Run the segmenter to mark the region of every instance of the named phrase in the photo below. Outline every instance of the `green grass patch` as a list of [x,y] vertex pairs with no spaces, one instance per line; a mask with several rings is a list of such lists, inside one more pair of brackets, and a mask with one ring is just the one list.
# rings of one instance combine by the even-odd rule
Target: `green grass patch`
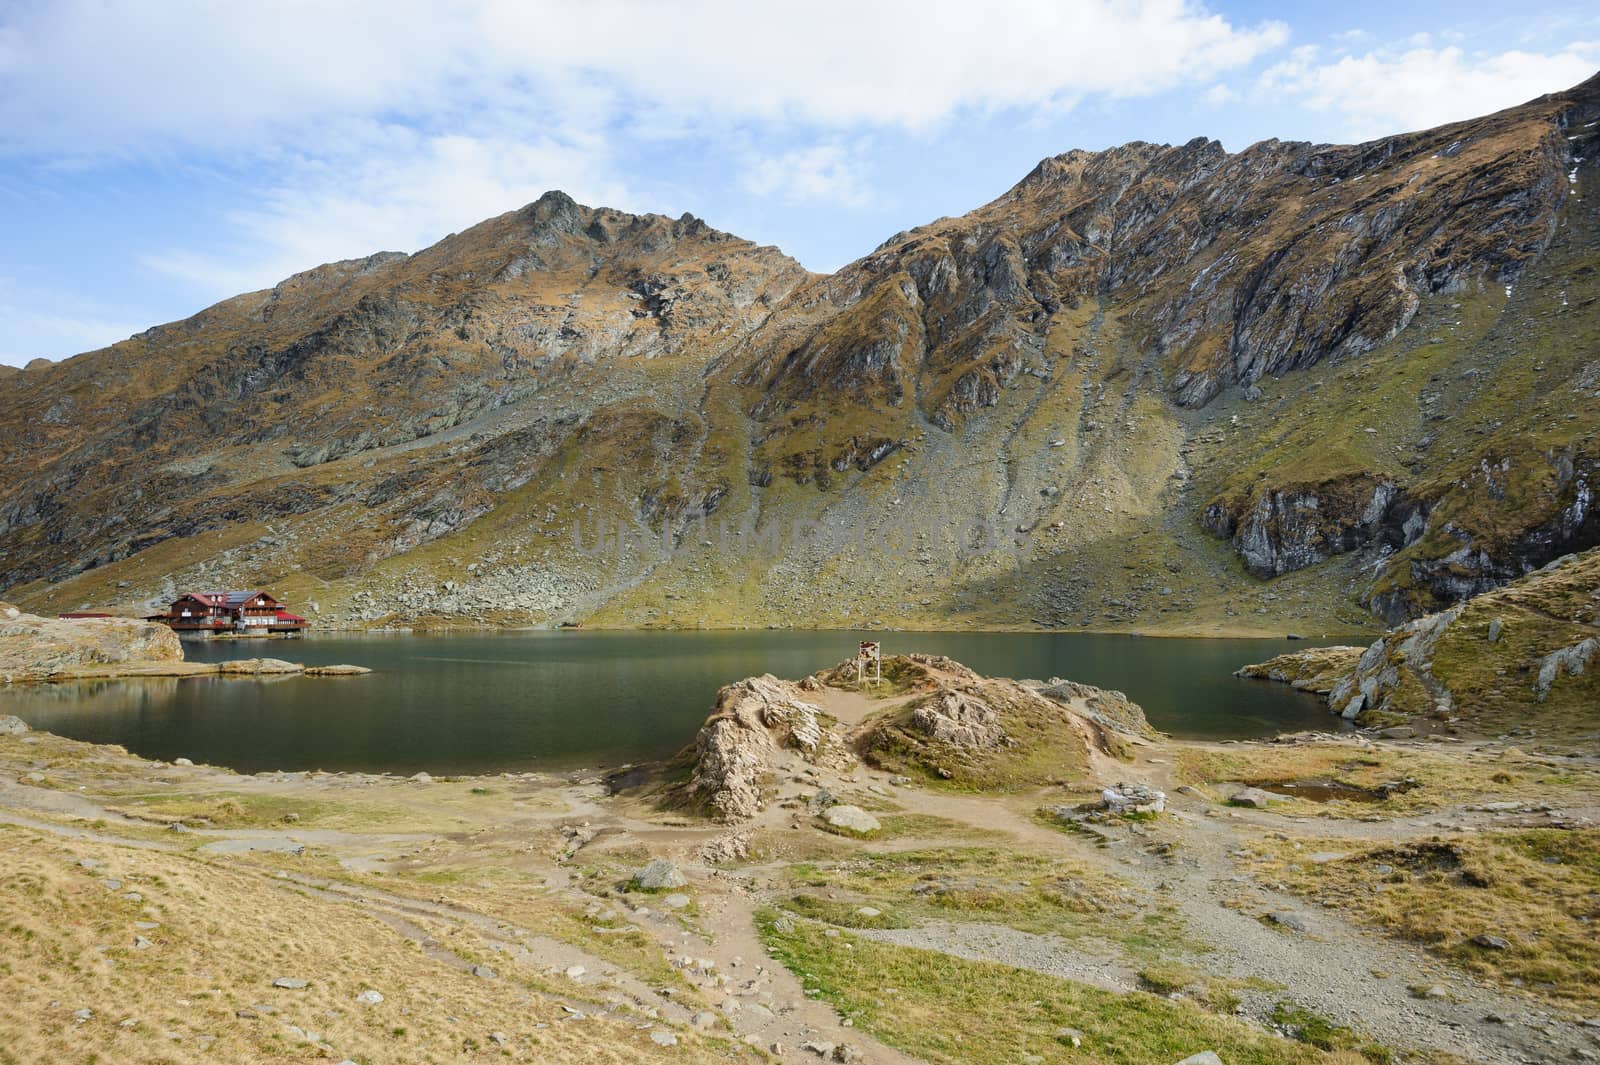
[[937,1065],[1012,1065],[1035,1054],[1051,1061],[1064,1060],[1063,1028],[1083,1032],[1083,1047],[1071,1052],[1070,1060],[1098,1065],[1167,1065],[1208,1048],[1231,1065],[1328,1065],[1369,1060],[1347,1054],[1338,1056],[1311,1045],[1283,1040],[1189,1002],[1176,1002],[1145,992],[1115,993],[996,963],[969,961],[930,951],[877,943],[847,934],[829,939],[820,925],[765,910],[757,916],[760,934],[774,957],[796,974],[806,987],[875,1038]]

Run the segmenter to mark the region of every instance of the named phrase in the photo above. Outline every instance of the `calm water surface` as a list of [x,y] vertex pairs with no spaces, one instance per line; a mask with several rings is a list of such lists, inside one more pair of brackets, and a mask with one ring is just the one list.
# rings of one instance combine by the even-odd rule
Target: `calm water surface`
[[121,744],[141,755],[168,760],[182,756],[247,772],[280,769],[459,772],[614,765],[669,756],[691,741],[721,685],[758,672],[796,678],[848,658],[861,638],[880,638],[885,652],[918,651],[948,655],[987,675],[1033,678],[1059,676],[1123,691],[1142,705],[1157,729],[1185,738],[1248,738],[1336,724],[1320,700],[1285,687],[1231,677],[1238,666],[1307,644],[1276,640],[1149,639],[1082,634],[790,632],[764,631],[731,633],[541,632],[313,637],[297,641],[225,641],[185,645],[191,659],[208,661],[269,655],[314,664],[352,663],[372,667],[375,674],[357,678],[156,679],[27,686],[0,693],[0,708],[39,729],[89,741]]

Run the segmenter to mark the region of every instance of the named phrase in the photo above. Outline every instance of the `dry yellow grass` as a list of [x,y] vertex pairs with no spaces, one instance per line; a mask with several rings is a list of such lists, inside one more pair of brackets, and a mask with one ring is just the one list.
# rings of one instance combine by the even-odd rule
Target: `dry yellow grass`
[[[1304,859],[1309,850],[1327,848],[1327,840],[1295,850],[1293,841],[1262,843],[1270,851],[1252,864],[1258,874],[1396,936],[1425,945],[1432,952],[1473,975],[1520,988],[1561,1005],[1591,1010],[1600,1005],[1600,953],[1596,953],[1593,923],[1600,915],[1600,831],[1527,830],[1352,847],[1344,859],[1318,862]],[[1478,936],[1496,937],[1504,946],[1475,941]]]
[[[447,928],[421,917],[383,920],[352,903],[308,891],[256,867],[79,840],[63,841],[20,828],[0,827],[0,1033],[0,1063],[86,1063],[297,1060],[320,1057],[368,1062],[434,1062],[484,1059],[621,1063],[738,1057],[750,1052],[678,1032],[686,1045],[667,1050],[650,1041],[648,1017],[547,990],[536,973],[466,927]],[[273,988],[279,976],[309,981],[303,990]],[[382,993],[383,1003],[363,1006],[355,997],[368,988]],[[490,963],[499,976],[481,979],[463,966]],[[406,931],[438,940],[439,947],[421,947]],[[575,1019],[561,1004],[570,1003],[588,1015]]]

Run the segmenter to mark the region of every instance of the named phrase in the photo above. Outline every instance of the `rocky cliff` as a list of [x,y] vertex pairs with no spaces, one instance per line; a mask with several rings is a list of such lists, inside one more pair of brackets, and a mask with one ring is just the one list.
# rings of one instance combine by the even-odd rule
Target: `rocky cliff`
[[1232,154],[1208,139],[1054,156],[989,205],[908,231],[828,277],[700,222],[582,207],[558,192],[419,251],[326,265],[102,350],[0,377],[0,441],[9,471],[0,491],[0,590],[37,609],[143,605],[194,585],[268,585],[331,625],[487,623],[1039,625],[1172,630],[1349,628],[1422,616],[1600,541],[1593,498],[1600,460],[1600,275],[1596,275],[1600,80],[1483,118],[1347,147],[1268,141]]

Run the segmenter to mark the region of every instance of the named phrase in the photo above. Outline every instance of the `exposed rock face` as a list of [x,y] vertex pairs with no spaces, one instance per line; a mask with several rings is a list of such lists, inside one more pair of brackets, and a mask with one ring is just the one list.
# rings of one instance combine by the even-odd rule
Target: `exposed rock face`
[[1544,701],[1555,681],[1564,675],[1579,676],[1600,656],[1600,637],[1591,637],[1575,644],[1550,653],[1541,660],[1535,683],[1535,690],[1540,701]]
[[1453,608],[1397,626],[1358,654],[1355,648],[1309,649],[1240,670],[1241,675],[1284,681],[1327,694],[1332,710],[1360,724],[1383,726],[1397,719],[1458,723],[1473,731],[1510,730],[1537,724],[1540,734],[1570,735],[1600,728],[1600,675],[1591,668],[1600,655],[1600,553],[1599,549],[1563,558],[1526,577]]
[[947,689],[924,699],[912,709],[911,725],[935,741],[959,747],[980,749],[997,747],[1009,742],[997,712],[978,698],[960,691]]
[[807,761],[840,763],[850,758],[831,730],[820,708],[803,700],[799,686],[766,674],[724,687],[719,693],[716,709],[696,736],[695,763],[689,794],[723,820],[736,821],[754,817],[764,805],[764,784],[779,750],[797,750]]
[[1420,706],[1419,700],[1432,699],[1432,709],[1443,716],[1452,710],[1450,692],[1435,679],[1432,672],[1434,651],[1439,641],[1459,615],[1459,607],[1407,623],[1371,645],[1359,658],[1352,673],[1334,686],[1328,695],[1330,702],[1346,720],[1356,720],[1369,711],[1391,710],[1402,703],[1414,707]]
[[[1088,776],[1099,757],[1124,753],[1127,745],[1152,733],[1140,709],[1120,694],[1056,679],[1048,685],[981,676],[959,663],[937,656],[909,655],[884,659],[884,673],[913,694],[905,703],[864,725],[856,739],[866,761],[897,773],[913,771],[984,787],[1004,789]],[[855,675],[846,666],[827,675],[853,688]]]
[[0,604],[0,683],[41,679],[72,668],[137,663],[182,662],[184,652],[175,633],[166,626],[123,618],[60,620],[24,614],[7,604]]
[[1060,678],[1052,678],[1045,682],[1023,681],[1024,686],[1053,701],[1071,707],[1078,713],[1104,728],[1134,736],[1153,736],[1156,732],[1149,724],[1141,707],[1119,691],[1099,688]]
[[1424,529],[1424,518],[1391,481],[1360,475],[1323,484],[1269,489],[1237,504],[1218,499],[1207,506],[1202,523],[1214,535],[1231,539],[1249,571],[1257,577],[1273,577],[1320,563],[1333,556],[1381,543],[1393,550],[1409,545]]

